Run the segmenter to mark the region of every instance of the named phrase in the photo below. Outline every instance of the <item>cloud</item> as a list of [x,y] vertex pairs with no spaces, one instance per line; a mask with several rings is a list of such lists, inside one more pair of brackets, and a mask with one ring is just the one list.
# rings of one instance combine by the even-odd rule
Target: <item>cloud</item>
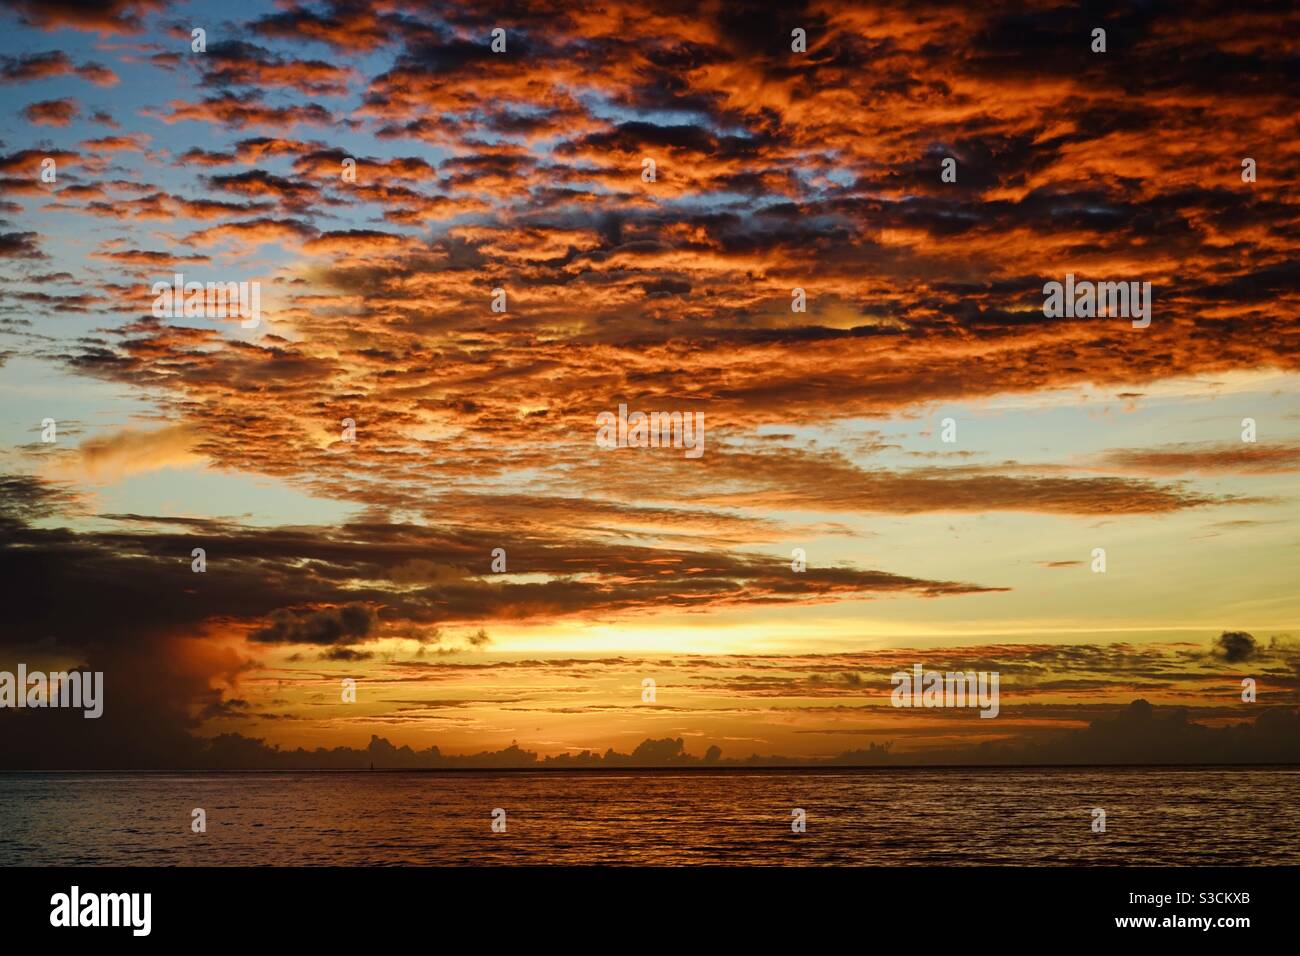
[[376,618],[372,609],[361,603],[350,603],[338,607],[316,608],[280,608],[270,615],[270,624],[251,633],[250,640],[261,643],[285,643],[326,645],[359,643],[370,635],[375,625]]
[[68,28],[105,34],[136,33],[143,29],[143,22],[147,13],[165,8],[164,0],[104,0],[88,3],[77,0],[11,0],[10,6],[17,10],[25,23],[47,30]]
[[366,748],[344,747],[288,750],[232,732],[207,738],[164,734],[147,741],[107,737],[111,750],[100,749],[97,730],[70,723],[81,715],[55,711],[49,715],[63,715],[63,739],[49,736],[28,711],[0,711],[0,720],[16,725],[0,740],[0,757],[8,768],[25,770],[110,769],[125,765],[140,769],[313,770],[339,769],[532,768],[609,768],[793,766],[814,767],[1046,764],[1051,765],[1274,764],[1300,761],[1300,713],[1283,709],[1267,710],[1253,720],[1212,729],[1189,720],[1185,708],[1158,710],[1140,698],[1111,716],[1098,718],[1081,730],[1070,731],[1046,743],[1022,747],[988,745],[961,750],[939,750],[901,755],[886,743],[824,757],[795,757],[772,754],[730,757],[714,744],[702,754],[687,753],[683,738],[645,739],[629,753],[585,751],[546,757],[515,744],[498,751],[446,755],[436,744],[417,750],[373,734]]
[[1285,440],[1254,443],[1186,443],[1142,449],[1125,449],[1109,452],[1101,460],[1106,467],[1148,474],[1275,474],[1290,473],[1300,470],[1300,443]]
[[194,451],[199,437],[189,425],[175,425],[152,430],[125,429],[113,433],[84,440],[78,445],[71,461],[59,461],[53,468],[53,474],[66,480],[78,478],[95,482],[113,483],[127,476],[169,467],[182,467],[200,462],[204,459]]
[[225,93],[209,97],[195,103],[172,99],[169,104],[169,111],[154,110],[149,113],[167,124],[188,121],[217,124],[234,129],[242,129],[252,127],[289,128],[299,124],[330,126],[334,125],[334,117],[327,108],[317,103],[288,106],[270,106],[263,104],[259,91],[249,91],[243,94]]
[[242,86],[264,87],[273,86],[287,87],[311,94],[345,94],[356,78],[353,70],[318,60],[288,60],[250,42],[234,40],[210,44],[201,62],[204,86],[224,88]]
[[179,263],[205,263],[210,261],[207,256],[157,250],[126,249],[128,250],[112,250],[93,253],[93,257],[118,263],[139,266],[169,266]]
[[17,56],[0,56],[0,83],[18,83],[71,74],[78,75],[101,87],[110,87],[118,83],[118,77],[113,71],[97,63],[87,63],[77,66],[61,51],[50,51],[45,53],[34,53]]
[[397,14],[385,14],[360,4],[329,0],[322,11],[318,12],[302,6],[262,17],[252,23],[252,29],[261,35],[284,40],[308,39],[329,44],[335,51],[368,52],[388,42],[390,38],[404,23]]
[[11,528],[56,515],[70,513],[78,502],[78,496],[66,487],[44,481],[32,476],[0,474],[0,520]]
[[[813,604],[891,594],[957,598],[996,589],[849,567],[811,568],[795,579],[785,561],[736,553],[679,551],[558,535],[533,534],[510,549],[513,566],[528,568],[533,580],[492,580],[484,563],[499,536],[472,524],[443,529],[362,520],[335,528],[245,528],[213,520],[121,515],[103,517],[122,524],[122,530],[77,533],[29,527],[29,516],[50,512],[58,485],[24,483],[26,503],[5,526],[5,541],[23,547],[0,551],[0,569],[19,591],[40,583],[42,593],[78,593],[79,601],[51,606],[31,601],[11,609],[4,640],[19,645],[41,642],[81,651],[118,646],[138,633],[198,640],[211,633],[248,638],[255,646],[283,643],[346,644],[392,634],[425,642],[441,640],[439,626],[454,624],[478,629],[494,621],[542,621],[591,616],[632,616],[678,608]],[[105,469],[153,466],[188,447],[193,436],[123,433],[99,446]],[[198,576],[191,571],[191,550],[203,546],[213,573]],[[444,557],[436,573],[421,572],[419,563],[432,553]],[[482,644],[486,635],[474,635],[469,643]]]
[[59,99],[36,102],[24,107],[21,114],[26,121],[35,125],[68,126],[80,113],[80,107],[74,99],[70,98]]
[[1253,636],[1244,632],[1232,632],[1224,631],[1214,642],[1213,653],[1229,663],[1241,662],[1253,659],[1256,655],[1257,645]]
[[33,259],[40,259],[49,258],[40,249],[38,233],[33,232],[9,232],[0,234],[0,258]]
[[1157,709],[1144,700],[1135,700],[1115,717],[1094,720],[1087,728],[1031,750],[1031,754],[1053,763],[1101,764],[1138,764],[1293,763],[1300,760],[1300,714],[1286,709],[1267,709],[1253,721],[1213,728],[1189,720],[1185,708]]

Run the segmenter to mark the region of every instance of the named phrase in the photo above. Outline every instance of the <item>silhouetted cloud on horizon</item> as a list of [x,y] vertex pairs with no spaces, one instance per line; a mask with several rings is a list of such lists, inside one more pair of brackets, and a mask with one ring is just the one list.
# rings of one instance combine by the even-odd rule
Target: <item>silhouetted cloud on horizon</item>
[[0,764],[8,770],[329,770],[510,769],[828,767],[996,765],[1300,764],[1300,710],[1266,708],[1254,720],[1215,728],[1189,720],[1185,707],[1158,708],[1139,698],[1115,714],[1041,744],[989,745],[896,754],[887,741],[824,759],[752,754],[746,757],[723,757],[718,745],[710,745],[703,756],[687,753],[683,738],[646,739],[628,755],[612,750],[542,757],[515,744],[503,749],[472,754],[445,754],[435,745],[418,751],[373,734],[366,749],[346,747],[286,750],[234,732],[207,739],[174,733],[134,738],[139,745],[133,754],[108,721],[82,721],[80,711],[0,711],[0,750]]

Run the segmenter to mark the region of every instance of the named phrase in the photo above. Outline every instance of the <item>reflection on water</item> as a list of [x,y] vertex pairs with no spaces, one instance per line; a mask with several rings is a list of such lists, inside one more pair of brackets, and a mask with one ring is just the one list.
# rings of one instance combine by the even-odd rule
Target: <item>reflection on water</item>
[[[352,865],[363,864],[546,864],[985,865],[990,864],[1161,865],[1300,864],[1300,768],[1214,769],[1119,768],[1097,769],[981,769],[728,772],[378,772],[332,773],[0,775],[0,864]],[[207,833],[191,833],[191,810],[206,810]],[[507,832],[492,833],[493,809],[506,810]],[[807,811],[806,833],[790,829],[794,808]],[[1093,809],[1105,809],[1107,833],[1092,832]]]

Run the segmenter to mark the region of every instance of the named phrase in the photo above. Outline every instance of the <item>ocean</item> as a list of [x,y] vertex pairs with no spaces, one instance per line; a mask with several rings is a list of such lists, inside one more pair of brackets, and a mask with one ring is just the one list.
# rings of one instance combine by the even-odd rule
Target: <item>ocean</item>
[[[819,770],[566,771],[0,774],[0,865],[584,865],[1073,865],[1300,865],[1300,768],[978,768]],[[195,808],[205,812],[206,833],[192,832]],[[1095,808],[1105,812],[1105,832],[1095,831]],[[798,809],[804,811],[805,832],[794,832]]]

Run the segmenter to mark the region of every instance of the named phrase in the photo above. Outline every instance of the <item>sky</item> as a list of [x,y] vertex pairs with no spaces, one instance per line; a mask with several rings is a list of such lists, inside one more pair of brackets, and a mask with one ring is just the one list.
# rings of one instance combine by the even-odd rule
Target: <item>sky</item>
[[[0,669],[90,669],[105,674],[105,716],[9,710],[0,767],[262,766],[365,759],[531,761],[850,760],[1117,759],[1137,739],[1146,757],[1274,759],[1300,699],[1298,331],[1300,10],[1278,2],[1225,12],[1200,3],[844,4],[401,2],[2,3],[0,28],[0,571],[11,589],[0,623]],[[913,666],[1000,674],[999,714],[892,706],[890,674]],[[1077,280],[1151,284],[1149,325],[1122,314],[1048,317],[1044,285]],[[704,416],[702,455],[677,447],[601,447],[597,421],[626,410]],[[156,314],[154,283],[257,283],[260,317]]]

